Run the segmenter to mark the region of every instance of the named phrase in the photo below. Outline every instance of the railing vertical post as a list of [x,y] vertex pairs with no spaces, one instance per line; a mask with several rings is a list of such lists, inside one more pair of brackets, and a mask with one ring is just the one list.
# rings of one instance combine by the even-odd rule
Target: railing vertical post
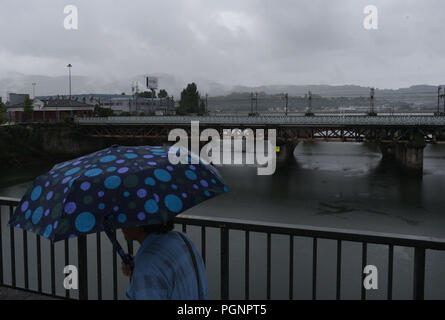
[[221,300],[229,300],[229,231],[226,226],[222,226],[221,229],[220,241],[221,249],[220,247],[221,255]]
[[[67,239],[64,242],[64,248],[65,262],[65,266],[68,266],[69,264],[69,243]],[[65,296],[68,298],[70,298],[71,294],[70,295],[70,290],[66,290],[66,292]]]
[[425,278],[425,262],[426,252],[425,248],[417,248],[416,246],[414,257],[414,284],[413,288],[414,288],[413,296],[414,300],[424,300]]
[[77,248],[78,252],[77,251],[78,257],[78,264],[79,284],[79,300],[88,300],[88,277],[87,270],[88,272],[87,263],[87,237],[83,235],[78,237],[78,244]]
[[37,280],[38,292],[42,292],[42,272],[41,253],[41,240],[40,235],[36,234],[36,240],[37,260]]
[[23,230],[23,249],[24,269],[24,283],[25,289],[29,289],[29,277],[28,258],[28,238],[27,231],[25,230]]
[[98,300],[102,300],[102,268],[101,249],[101,235],[100,233],[96,233],[96,241],[97,267],[97,280]]
[[2,237],[3,239],[2,230],[2,216],[1,205],[0,208],[0,285],[2,285],[4,281],[3,276],[3,242]]
[[[12,286],[16,288],[16,267],[15,248],[15,233],[14,226],[10,226],[10,238],[11,258],[11,266]],[[10,217],[8,218],[12,219],[13,215],[13,208],[11,205],[9,208],[10,213]]]

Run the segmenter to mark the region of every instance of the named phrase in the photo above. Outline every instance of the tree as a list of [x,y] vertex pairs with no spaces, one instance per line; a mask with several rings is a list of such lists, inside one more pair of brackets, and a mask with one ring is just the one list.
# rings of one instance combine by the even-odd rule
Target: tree
[[155,91],[153,96],[153,93],[150,91],[143,91],[145,92],[138,93],[137,96],[143,98],[156,98],[156,94]]
[[5,123],[7,118],[6,115],[6,106],[3,104],[2,99],[0,96],[0,125],[4,123],[4,121]]
[[165,89],[161,89],[159,92],[158,97],[161,98],[167,98],[169,97],[168,93]]
[[206,113],[206,107],[205,100],[201,99],[200,105],[198,113],[200,115],[205,115]]
[[100,117],[107,117],[114,116],[114,111],[111,109],[107,108],[103,108],[97,105],[96,106],[94,111],[94,115]]
[[33,100],[28,97],[30,96],[26,96],[24,102],[24,114],[26,115],[30,115],[32,114],[34,110],[33,109]]
[[199,114],[200,112],[200,94],[195,83],[192,83],[187,85],[187,87],[183,90],[181,94],[181,98],[179,103],[178,114],[182,115],[189,114]]

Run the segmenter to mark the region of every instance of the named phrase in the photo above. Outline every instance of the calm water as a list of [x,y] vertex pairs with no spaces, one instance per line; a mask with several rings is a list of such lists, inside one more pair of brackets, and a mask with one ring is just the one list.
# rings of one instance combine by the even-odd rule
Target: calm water
[[[383,161],[377,148],[374,144],[310,143],[301,143],[295,151],[296,162],[285,168],[280,168],[274,176],[256,176],[256,168],[244,166],[228,166],[218,168],[231,189],[231,193],[201,204],[186,214],[282,223],[429,236],[445,238],[444,192],[445,188],[445,146],[428,146],[425,152],[425,168],[423,176],[408,175],[394,163]],[[312,252],[311,239],[295,239],[294,281],[295,297],[305,299],[311,297],[311,274]],[[272,238],[272,298],[287,298],[289,239],[277,236]],[[265,250],[266,236],[252,233],[251,248],[250,290],[252,298],[262,299],[266,297],[266,257]],[[318,298],[335,299],[336,243],[331,241],[321,241],[319,251]],[[344,247],[342,297],[352,299],[360,297],[361,246],[346,242]],[[28,169],[14,169],[3,172],[0,178],[0,196],[21,197],[35,177],[50,169],[51,164]],[[244,234],[231,232],[230,294],[232,298],[244,298]],[[410,298],[412,287],[412,249],[395,248],[394,298]],[[445,254],[429,253],[427,257],[427,298],[445,298]],[[219,233],[209,230],[208,237],[207,268],[212,297],[219,298]],[[379,290],[367,294],[369,298],[385,298],[386,292],[387,248],[380,246],[369,246],[368,262],[379,267]],[[111,245],[103,238],[103,278],[110,276],[110,259]],[[95,276],[96,271],[93,267],[90,271],[90,292],[94,297],[96,290]],[[190,233],[196,244],[200,246],[199,230],[191,228]],[[128,282],[120,276],[119,281],[119,291],[121,298]],[[109,281],[104,281],[104,296],[111,298],[107,293],[111,288]],[[91,236],[89,246],[95,250],[95,236]],[[91,250],[90,258],[94,266],[95,252]],[[55,262],[63,268],[63,256]],[[63,245],[56,244],[56,253],[62,249]],[[57,282],[61,283],[63,275],[57,275]],[[49,279],[44,280],[44,284],[49,290]],[[48,244],[43,243],[44,250],[49,250]],[[72,256],[75,262],[75,241]],[[6,229],[3,237],[9,237]],[[30,239],[30,250],[34,250]],[[5,252],[5,261],[9,255]]]

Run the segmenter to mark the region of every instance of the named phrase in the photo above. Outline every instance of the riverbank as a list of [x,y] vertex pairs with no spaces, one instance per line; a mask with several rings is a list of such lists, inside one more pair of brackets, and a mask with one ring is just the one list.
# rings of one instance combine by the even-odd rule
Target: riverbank
[[23,168],[45,164],[49,162],[54,163],[60,162],[80,156],[83,151],[81,147],[81,142],[85,140],[81,129],[74,123],[65,122],[63,123],[57,123],[33,125],[20,124],[0,127],[0,169]]

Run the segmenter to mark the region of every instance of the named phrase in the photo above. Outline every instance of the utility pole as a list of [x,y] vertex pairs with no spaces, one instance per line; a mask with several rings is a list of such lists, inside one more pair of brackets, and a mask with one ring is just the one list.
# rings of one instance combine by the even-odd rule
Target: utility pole
[[[249,116],[257,116],[258,114],[258,93],[256,92],[254,97],[254,93],[251,93],[251,112]],[[254,108],[254,100],[255,102],[255,111]]]
[[35,99],[35,93],[36,83],[32,83],[33,89],[33,99]]
[[151,106],[152,104],[152,110],[156,110],[156,108],[154,104],[154,102],[155,92],[156,92],[154,88],[151,89],[152,93],[152,101]]
[[305,115],[306,116],[314,116],[314,113],[312,111],[312,93],[310,90],[308,93],[308,106],[307,111]]
[[206,94],[205,103],[205,113],[207,116],[208,112],[208,94]]
[[135,93],[136,99],[136,106],[135,104],[136,111],[136,115],[138,115],[138,98],[139,90],[138,81],[136,81],[136,85],[135,89],[136,95]]
[[440,85],[438,88],[438,98],[437,111],[437,115],[440,115],[440,106],[441,92],[442,88]]
[[445,85],[443,88],[443,93],[442,97],[443,101],[443,114],[445,117]]
[[287,93],[285,94],[286,108],[285,115],[288,116],[288,94]]
[[309,113],[312,113],[312,93],[313,92],[309,91]]
[[[133,103],[135,106],[135,89],[134,82],[132,82],[132,87],[131,87],[133,98]],[[130,103],[130,107],[129,110],[131,114],[131,105]],[[111,103],[110,104],[111,106]]]
[[72,66],[73,65],[69,64],[67,66],[69,69],[69,98],[71,102],[72,91],[71,88],[71,70]]
[[377,116],[376,112],[375,111],[375,88],[371,88],[370,93],[370,110],[368,115],[371,116]]

